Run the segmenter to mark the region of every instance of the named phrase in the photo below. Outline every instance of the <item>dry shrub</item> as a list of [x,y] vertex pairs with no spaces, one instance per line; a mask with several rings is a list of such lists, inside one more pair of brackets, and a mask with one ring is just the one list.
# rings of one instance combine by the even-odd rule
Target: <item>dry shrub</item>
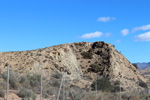
[[36,100],[36,96],[33,92],[33,91],[22,88],[23,89],[20,89],[19,93],[17,95],[22,98],[27,98],[28,99],[33,98],[31,99]]
[[93,53],[89,52],[82,52],[81,55],[82,55],[84,59],[92,59],[93,57]]
[[85,98],[82,100],[120,100],[118,95],[116,94],[109,93],[107,92],[108,93],[104,92],[98,92],[97,94],[97,98],[96,96],[96,92],[94,91],[95,92],[87,93]]
[[81,100],[85,97],[85,93],[86,94],[84,90],[83,91],[80,87],[73,85],[70,86],[69,97],[70,97],[74,100]]
[[99,65],[95,63],[93,64],[91,64],[89,70],[88,68],[89,71],[97,73],[100,72],[100,71],[102,67]]
[[0,87],[0,97],[4,98],[5,97],[5,93],[4,89],[1,89]]
[[43,88],[43,97],[45,98],[49,98],[51,96],[56,95],[57,96],[59,88],[55,87],[45,87],[47,88]]
[[104,92],[108,92],[112,91],[113,87],[111,84],[111,82],[106,78],[103,78],[95,80],[91,86],[93,89],[94,91],[96,89],[95,85],[96,86],[95,84],[99,84],[97,86],[97,90],[100,90]]
[[[10,71],[9,76],[9,78],[10,88],[14,89],[18,89],[19,83],[18,85],[19,81],[19,74],[15,71]],[[7,81],[7,72],[4,72],[2,75],[4,80]]]

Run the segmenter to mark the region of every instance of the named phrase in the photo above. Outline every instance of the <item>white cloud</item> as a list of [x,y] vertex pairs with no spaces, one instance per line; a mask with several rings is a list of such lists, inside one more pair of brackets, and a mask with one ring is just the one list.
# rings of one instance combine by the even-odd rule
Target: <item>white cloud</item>
[[136,36],[135,37],[135,41],[150,41],[150,30],[149,32],[143,33]]
[[100,37],[104,34],[102,32],[96,31],[97,32],[87,33],[81,36],[81,38],[86,39],[95,38]]
[[114,43],[120,43],[121,41],[122,40],[118,40]]
[[116,18],[114,17],[112,17],[112,20],[116,20]]
[[150,30],[150,23],[149,25],[145,25],[140,27],[137,27],[133,28],[132,32],[135,32],[141,30],[145,31],[146,30]]
[[107,33],[106,32],[105,37],[110,37],[111,33]]
[[100,17],[96,20],[99,22],[107,22],[111,20],[116,20],[116,18],[114,17]]
[[129,34],[129,30],[127,29],[123,29],[121,32],[122,35],[125,36]]

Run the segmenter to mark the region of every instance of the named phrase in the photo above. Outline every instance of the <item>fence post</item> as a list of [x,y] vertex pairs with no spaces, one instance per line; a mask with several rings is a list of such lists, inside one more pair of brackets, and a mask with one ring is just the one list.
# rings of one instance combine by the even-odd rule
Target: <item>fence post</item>
[[138,81],[138,100],[139,100],[140,93],[139,92],[139,79]]
[[95,76],[95,83],[96,95],[96,100],[97,98],[97,73]]
[[42,80],[43,76],[43,68],[41,66],[41,93],[40,100],[42,100],[42,96],[43,88],[43,81],[42,83],[43,79]]
[[[120,100],[122,100],[122,98],[121,98],[121,76],[120,76]],[[121,75],[121,74],[120,74]]]
[[5,100],[8,100],[9,86],[9,66],[8,64],[7,73],[7,99]]
[[64,76],[63,89],[63,100],[65,100],[65,71],[64,73],[63,77]]
[[57,98],[57,100],[59,100],[60,93],[62,85],[64,79],[64,75],[63,74],[62,78],[59,90]]

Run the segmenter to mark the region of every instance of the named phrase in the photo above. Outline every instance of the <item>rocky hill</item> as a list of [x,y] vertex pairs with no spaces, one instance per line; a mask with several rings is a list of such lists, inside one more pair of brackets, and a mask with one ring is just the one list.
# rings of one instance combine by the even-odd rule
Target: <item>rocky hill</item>
[[88,83],[89,87],[90,85],[95,78],[95,74],[98,77],[104,77],[108,79],[113,82],[117,80],[120,80],[122,84],[122,87],[127,90],[133,90],[137,88],[137,81],[140,80],[144,82],[148,81],[144,78],[144,77],[140,75],[139,71],[128,61],[126,57],[124,57],[121,53],[116,50],[114,46],[104,42],[96,42],[92,43],[86,42],[80,42],[78,43],[71,43],[55,46],[34,50],[29,51],[11,52],[0,52],[0,71],[3,72],[7,70],[7,65],[9,64],[10,65],[12,70],[16,70],[20,73],[33,72],[40,72],[42,65],[44,72],[45,70],[45,76],[47,76],[46,72],[50,73],[55,72],[61,72],[65,71],[66,76],[71,80],[79,80],[79,82],[75,83],[81,87],[85,87]]

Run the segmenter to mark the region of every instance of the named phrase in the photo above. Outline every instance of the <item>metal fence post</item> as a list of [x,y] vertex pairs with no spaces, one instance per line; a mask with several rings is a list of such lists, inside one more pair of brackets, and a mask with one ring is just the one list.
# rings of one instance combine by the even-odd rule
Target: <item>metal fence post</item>
[[122,100],[121,95],[121,75],[120,78],[120,100]]
[[96,96],[96,100],[97,98],[97,75],[95,75],[95,84]]
[[64,76],[63,87],[63,100],[65,100],[65,74],[64,72]]
[[59,90],[57,98],[57,100],[59,100],[60,93],[63,82],[64,78],[64,74],[62,77],[62,78]]
[[42,80],[43,76],[43,70],[41,66],[41,93],[40,100],[42,100],[42,96],[43,88],[43,81],[42,83],[43,79]]
[[139,94],[140,96],[139,91],[139,79],[138,82],[138,100],[139,100]]
[[9,88],[9,66],[8,64],[7,75],[7,96],[6,100],[8,100]]

